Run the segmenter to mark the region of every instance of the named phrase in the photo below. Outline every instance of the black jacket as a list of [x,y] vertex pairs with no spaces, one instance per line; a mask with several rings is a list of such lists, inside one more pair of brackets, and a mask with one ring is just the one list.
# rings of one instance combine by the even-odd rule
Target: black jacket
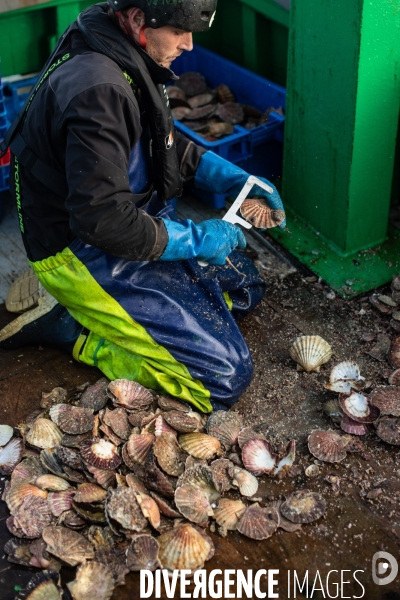
[[[93,51],[86,43],[78,29],[74,29],[65,39],[60,49],[61,53],[79,53],[55,70],[42,85],[29,108],[22,132],[26,143],[44,162],[59,172],[65,173],[68,184],[68,195],[66,199],[57,196],[20,165],[19,170],[19,186],[25,245],[29,260],[41,260],[57,253],[70,244],[76,237],[110,254],[132,260],[154,260],[162,255],[169,238],[162,220],[151,217],[134,205],[127,175],[130,155],[142,136],[141,113],[145,107],[141,106],[140,93],[135,95],[123,72],[128,71],[132,48],[144,57],[153,82],[165,84],[174,74],[155,62],[113,23],[109,29],[112,39],[105,40],[119,57],[119,65],[105,55]],[[204,150],[175,131],[175,136],[181,175],[185,183],[193,178]],[[105,19],[106,4],[89,7],[95,18]],[[14,178],[10,176],[10,189],[15,192]]]

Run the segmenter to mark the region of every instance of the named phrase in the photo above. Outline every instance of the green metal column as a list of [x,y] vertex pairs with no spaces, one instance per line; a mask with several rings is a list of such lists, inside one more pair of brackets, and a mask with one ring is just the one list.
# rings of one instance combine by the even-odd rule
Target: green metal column
[[399,110],[400,88],[400,0],[292,0],[289,51],[283,195],[287,205],[326,240],[340,255],[345,256],[380,244],[386,239]]

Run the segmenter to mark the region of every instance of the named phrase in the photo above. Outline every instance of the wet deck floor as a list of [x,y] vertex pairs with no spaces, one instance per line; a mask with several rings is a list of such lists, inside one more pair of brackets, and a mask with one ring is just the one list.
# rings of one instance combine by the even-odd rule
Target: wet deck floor
[[[296,273],[281,277],[276,273],[271,277],[267,268],[266,273],[269,288],[266,298],[253,314],[245,318],[240,325],[253,356],[255,365],[253,382],[236,407],[242,413],[246,423],[257,426],[276,444],[294,438],[298,443],[297,473],[280,481],[264,477],[258,494],[265,502],[305,487],[323,494],[328,504],[325,517],[293,534],[280,530],[269,539],[261,542],[252,541],[232,532],[225,538],[212,534],[216,549],[215,557],[205,565],[208,570],[279,569],[278,582],[279,598],[367,598],[371,600],[400,600],[400,576],[384,587],[372,582],[372,558],[377,551],[387,551],[399,560],[400,520],[400,465],[398,448],[385,444],[372,434],[365,439],[359,452],[350,454],[340,465],[322,464],[317,478],[308,479],[303,470],[314,461],[306,445],[307,435],[315,428],[327,429],[332,425],[322,412],[322,405],[331,395],[324,388],[331,364],[351,358],[359,362],[363,374],[375,384],[386,384],[388,366],[383,355],[379,362],[367,354],[376,341],[362,342],[364,332],[385,333],[389,321],[375,312],[373,308],[357,299],[350,302],[326,299],[329,288]],[[101,376],[99,371],[76,363],[67,355],[54,349],[31,347],[9,353],[0,350],[0,421],[14,426],[39,406],[41,392],[60,386],[71,389],[87,381],[94,382]],[[287,352],[292,340],[302,333],[323,335],[333,346],[335,354],[330,364],[318,374],[298,374]],[[25,585],[35,571],[12,565],[0,554],[0,600],[11,600],[18,589]],[[128,574],[126,586],[115,589],[113,600],[130,600],[140,597],[138,574]],[[288,571],[292,582],[295,570],[301,582],[308,570],[308,589],[295,593],[287,589]],[[0,501],[0,546],[10,537],[5,525],[7,507]],[[340,487],[336,496],[325,478],[329,473],[340,477]],[[0,327],[10,320],[10,316],[0,304]],[[267,592],[266,578],[262,578],[261,590]],[[323,590],[318,580],[311,594],[318,572],[321,578]],[[380,490],[373,499],[367,497],[373,490]],[[64,579],[70,576],[69,570],[62,570]],[[326,577],[331,570],[330,583],[327,589]],[[353,577],[354,571],[362,586]],[[340,587],[341,576],[345,583]]]

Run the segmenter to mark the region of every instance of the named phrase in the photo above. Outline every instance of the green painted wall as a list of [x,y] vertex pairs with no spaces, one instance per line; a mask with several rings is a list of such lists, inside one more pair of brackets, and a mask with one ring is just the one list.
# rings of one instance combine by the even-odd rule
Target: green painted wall
[[24,74],[39,71],[47,59],[50,51],[59,37],[70,23],[75,19],[81,10],[95,3],[91,0],[52,0],[48,3],[27,8],[0,14],[0,72],[3,77],[16,74]]
[[288,205],[309,224],[319,232],[340,252],[344,254],[381,243],[386,236],[392,181],[400,96],[400,0],[293,0],[291,11],[291,28],[289,44],[287,116],[285,133],[284,198]]

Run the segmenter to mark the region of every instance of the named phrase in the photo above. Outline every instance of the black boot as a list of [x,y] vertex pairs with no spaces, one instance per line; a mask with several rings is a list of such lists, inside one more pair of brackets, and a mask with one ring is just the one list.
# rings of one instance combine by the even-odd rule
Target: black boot
[[43,314],[43,307],[39,314],[37,308],[25,313],[10,323],[0,331],[0,348],[7,349],[16,349],[23,346],[33,344],[31,345],[55,346],[60,347],[71,353],[75,343],[83,329],[83,328],[69,313],[65,308],[54,300],[54,307],[48,306],[48,311]]

